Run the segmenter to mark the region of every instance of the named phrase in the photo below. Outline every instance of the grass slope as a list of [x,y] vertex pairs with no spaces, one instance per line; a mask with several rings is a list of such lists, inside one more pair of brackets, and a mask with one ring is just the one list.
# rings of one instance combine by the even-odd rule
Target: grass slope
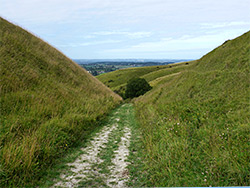
[[163,65],[165,66],[154,66],[144,67],[134,68],[122,69],[108,73],[99,75],[98,74],[97,78],[106,85],[107,85],[111,88],[112,88],[116,87],[125,83],[127,83],[128,80],[132,78],[144,75],[153,71],[159,70],[168,67],[168,65]]
[[250,89],[249,84],[250,62],[250,31],[243,35],[222,45],[195,62],[191,66],[172,76],[163,76],[155,79],[154,88],[146,94],[135,100],[137,114],[141,127],[145,149],[145,162],[147,170],[150,174],[148,186],[218,186],[250,186],[250,180],[249,176],[250,168],[250,143],[250,123],[249,119],[250,115]]
[[31,183],[36,181],[40,174],[41,169],[44,169],[51,165],[55,159],[61,156],[70,147],[86,136],[97,124],[97,120],[99,120],[120,102],[121,98],[88,73],[57,50],[38,38],[19,27],[12,24],[1,18],[0,19],[0,185],[9,186],[24,185],[28,182]]
[[168,65],[156,66],[141,67],[137,68],[133,68],[123,69],[107,73],[100,75],[97,76],[98,79],[106,85],[111,88],[111,90],[117,93],[122,96],[124,96],[125,91],[127,82],[131,79],[137,77],[145,78],[148,82],[149,82],[161,76],[164,76],[179,72],[186,68],[187,66],[188,65],[193,63],[191,62],[187,63],[177,63]]

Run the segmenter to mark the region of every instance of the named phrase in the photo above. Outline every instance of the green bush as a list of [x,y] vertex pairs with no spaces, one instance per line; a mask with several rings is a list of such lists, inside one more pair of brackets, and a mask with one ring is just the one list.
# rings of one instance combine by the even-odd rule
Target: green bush
[[132,98],[137,97],[144,94],[148,91],[152,89],[152,88],[147,81],[143,78],[133,78],[128,81],[127,86],[125,93],[125,98]]

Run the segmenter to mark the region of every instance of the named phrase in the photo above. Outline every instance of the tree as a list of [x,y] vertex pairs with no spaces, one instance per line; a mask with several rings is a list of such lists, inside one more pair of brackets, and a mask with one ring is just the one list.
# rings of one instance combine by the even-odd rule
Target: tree
[[144,94],[148,91],[152,89],[152,88],[144,78],[133,78],[128,81],[127,86],[125,93],[125,98],[132,98],[137,97]]

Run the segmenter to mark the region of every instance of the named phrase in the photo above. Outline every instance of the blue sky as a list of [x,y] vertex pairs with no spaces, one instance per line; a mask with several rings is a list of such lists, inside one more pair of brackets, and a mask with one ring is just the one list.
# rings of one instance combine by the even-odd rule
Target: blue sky
[[221,44],[228,39],[232,39],[250,30],[250,4],[249,0],[0,0],[0,16],[26,29],[55,47],[71,58],[75,59],[128,58],[183,59],[197,59]]

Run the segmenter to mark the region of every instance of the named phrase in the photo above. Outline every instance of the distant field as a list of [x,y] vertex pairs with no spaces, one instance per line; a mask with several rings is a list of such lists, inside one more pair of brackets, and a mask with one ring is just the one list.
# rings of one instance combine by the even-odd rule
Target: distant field
[[109,87],[114,91],[122,96],[124,95],[126,84],[128,80],[135,77],[139,77],[144,78],[149,82],[159,77],[168,75],[180,72],[193,64],[193,61],[189,61],[191,62],[178,63],[166,65],[139,67],[119,70],[105,74],[99,75],[97,77],[99,80]]
[[85,68],[88,72],[95,76],[106,73],[114,71],[121,69],[138,67],[153,66],[165,65],[170,64],[181,62],[185,61],[183,60],[141,60],[141,61],[136,59],[134,60],[127,60],[127,61],[120,59],[122,60],[100,60],[95,62],[94,60],[73,60],[76,62],[81,66]]

